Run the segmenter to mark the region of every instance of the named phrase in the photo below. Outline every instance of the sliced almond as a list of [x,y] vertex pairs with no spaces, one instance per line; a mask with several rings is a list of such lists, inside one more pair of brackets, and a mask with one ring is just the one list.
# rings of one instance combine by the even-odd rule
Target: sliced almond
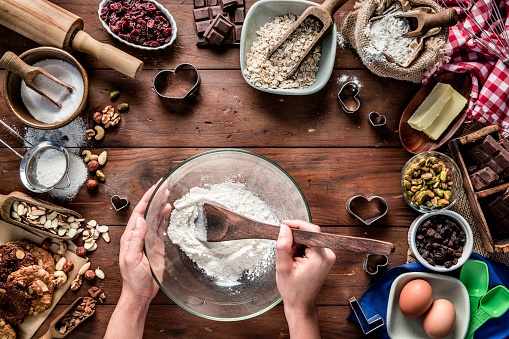
[[84,230],[82,235],[83,237],[83,239],[88,238],[90,235],[90,231],[88,230]]
[[19,205],[18,206],[17,211],[18,215],[22,216],[25,215],[26,211],[23,205],[21,204]]
[[75,219],[76,222],[82,222],[86,220],[83,218],[79,219]]
[[64,228],[59,228],[58,231],[58,235],[60,236],[64,236],[67,230]]
[[12,219],[15,219],[16,220],[21,218],[19,216],[18,213],[13,210],[10,215]]
[[48,291],[48,287],[47,286],[44,282],[40,280],[36,280],[35,282],[40,286],[43,292],[47,292]]
[[44,264],[42,259],[39,259],[38,262],[38,267],[39,265],[42,269]]
[[95,251],[96,250],[98,246],[97,243],[94,243],[90,249],[87,250],[90,251]]
[[64,265],[67,261],[66,257],[62,256],[55,265],[55,269],[58,271],[61,271],[62,270]]
[[0,289],[0,293],[6,293],[6,290],[1,288]]
[[15,254],[17,259],[21,260],[24,259],[26,255],[24,251],[20,250],[17,250]]
[[17,211],[18,207],[20,204],[20,202],[16,200],[13,202],[12,209],[15,211]]
[[73,216],[69,216],[67,220],[67,222],[69,222],[70,223],[75,222],[75,217]]
[[100,225],[102,226],[98,226],[97,229],[100,233],[103,233],[108,232],[109,229],[108,226],[104,225]]
[[44,228],[49,229],[51,228],[51,224],[52,224],[51,220],[48,219],[48,221],[47,219],[44,225]]
[[94,233],[92,237],[93,237],[93,239],[97,240],[100,236],[100,232],[96,229],[95,229]]
[[73,228],[72,228],[68,230],[68,237],[70,238],[74,238],[76,235],[77,230]]
[[51,228],[56,229],[56,228],[58,225],[58,220],[55,218],[51,220]]
[[56,218],[57,216],[57,212],[55,211],[52,212],[47,215],[47,220],[52,220]]
[[89,242],[85,242],[84,244],[84,248],[88,251],[90,251],[92,247],[96,244],[95,241],[96,240],[91,239],[93,240]]
[[88,238],[84,240],[85,245],[87,243],[92,243],[96,241],[94,240],[97,240],[92,237],[88,237]]
[[97,224],[96,220],[91,220],[86,224],[89,226],[96,227],[97,225]]
[[90,269],[91,264],[90,262],[86,262],[80,269],[78,272],[78,276],[84,275],[85,272],[89,269]]
[[31,215],[35,216],[39,216],[37,217],[44,215],[45,215],[45,211],[38,209],[34,210],[31,211]]
[[108,243],[109,243],[111,239],[110,240],[110,236],[108,232],[104,233],[103,232],[102,236],[104,240]]
[[95,271],[96,277],[102,280],[105,279],[105,275],[103,271],[101,269],[97,268]]
[[42,215],[39,219],[39,223],[43,225],[44,225],[47,219],[48,218],[44,215]]

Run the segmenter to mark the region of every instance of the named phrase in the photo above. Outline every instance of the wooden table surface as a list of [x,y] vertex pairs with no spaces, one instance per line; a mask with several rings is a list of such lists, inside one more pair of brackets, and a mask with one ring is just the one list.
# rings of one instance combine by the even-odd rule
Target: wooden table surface
[[[411,155],[402,148],[398,135],[398,124],[401,113],[418,89],[418,85],[377,77],[365,68],[356,55],[347,48],[338,48],[334,71],[327,85],[318,93],[308,96],[277,96],[264,93],[249,86],[242,77],[239,64],[239,47],[216,50],[196,47],[192,0],[169,0],[159,1],[173,14],[178,26],[178,36],[173,46],[161,51],[149,52],[127,47],[110,36],[101,26],[97,13],[99,0],[53,0],[59,5],[83,18],[86,32],[100,41],[109,43],[142,59],[145,65],[140,77],[134,80],[106,67],[87,55],[73,53],[87,70],[90,81],[89,105],[100,109],[109,104],[109,92],[115,88],[121,91],[121,102],[129,102],[129,112],[122,115],[121,126],[108,132],[103,142],[91,144],[96,152],[107,150],[110,158],[104,169],[107,179],[94,194],[82,187],[74,202],[61,204],[79,212],[87,218],[109,225],[112,240],[109,245],[102,243],[89,257],[106,272],[106,280],[96,282],[107,292],[106,304],[97,308],[96,315],[73,333],[73,338],[99,338],[103,336],[121,290],[121,278],[118,266],[119,241],[131,211],[147,189],[179,163],[193,155],[215,148],[241,148],[251,150],[276,162],[294,178],[302,190],[309,204],[314,222],[332,233],[373,238],[393,242],[397,250],[389,258],[389,267],[405,264],[407,247],[407,228],[417,215],[403,200],[399,187],[400,170]],[[259,316],[239,323],[215,322],[188,313],[159,291],[150,307],[145,328],[145,338],[203,338],[244,337],[262,338],[289,337],[282,304]],[[322,335],[327,338],[364,338],[360,328],[345,319],[351,311],[347,301],[351,296],[359,299],[366,288],[376,280],[362,270],[363,255],[337,251],[337,260],[325,282],[318,298]],[[195,99],[168,104],[158,98],[152,87],[152,80],[158,70],[172,68],[183,62],[192,63],[198,68],[203,81]],[[345,203],[351,195],[378,195],[386,199],[389,209],[388,215],[368,228],[347,213]],[[19,178],[19,159],[4,146],[0,149],[1,195],[16,190],[27,192]],[[359,78],[362,87],[360,91],[361,109],[355,114],[344,114],[336,99],[340,86],[337,81],[343,75]],[[10,50],[18,54],[39,45],[1,26],[0,53]],[[50,321],[77,297],[85,295],[90,284],[86,283],[78,292],[68,291],[36,335],[40,337],[48,328]],[[8,110],[0,93],[0,118],[24,133],[24,127]],[[128,210],[115,213],[110,204],[112,194],[129,197],[131,204]],[[387,117],[387,126],[375,129],[367,121],[368,113],[375,110]],[[1,127],[0,137],[23,151],[19,141]],[[337,22],[354,8],[351,0],[335,15]],[[88,108],[82,116],[91,124]],[[0,80],[2,85],[6,72],[0,69]],[[255,2],[247,0],[248,8]]]

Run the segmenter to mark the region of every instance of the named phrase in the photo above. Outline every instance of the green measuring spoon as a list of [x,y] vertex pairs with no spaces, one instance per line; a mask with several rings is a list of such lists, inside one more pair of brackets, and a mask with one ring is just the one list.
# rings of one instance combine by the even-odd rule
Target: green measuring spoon
[[482,261],[476,260],[468,260],[461,269],[460,276],[460,280],[465,286],[468,292],[470,300],[470,313],[473,314],[476,312],[479,306],[479,300],[487,293],[489,286],[489,276],[488,267],[486,263]]
[[473,335],[476,330],[487,321],[492,318],[497,318],[503,315],[509,308],[509,290],[502,285],[498,285],[487,292],[481,299],[479,309],[471,316],[469,328],[468,332],[465,338],[469,339],[473,338]]

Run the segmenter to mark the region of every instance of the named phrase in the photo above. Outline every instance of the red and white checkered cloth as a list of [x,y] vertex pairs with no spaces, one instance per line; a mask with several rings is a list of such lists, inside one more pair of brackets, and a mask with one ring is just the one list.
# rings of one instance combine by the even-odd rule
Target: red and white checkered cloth
[[[498,124],[505,135],[509,135],[509,67],[496,57],[493,53],[486,49],[473,39],[458,26],[450,27],[449,37],[446,48],[450,61],[446,63],[439,69],[426,72],[423,83],[427,82],[431,77],[447,71],[459,73],[469,72],[472,79],[471,99],[468,108],[468,118],[479,121],[485,124]],[[492,6],[498,6],[505,29],[509,33],[509,24],[506,11],[509,7],[509,1],[481,0],[476,0],[477,7],[471,5],[470,13],[484,30],[491,32],[495,27],[495,22],[486,19],[493,13]],[[457,4],[455,0],[444,0],[451,8],[455,8],[459,15],[459,20],[466,29],[475,33],[489,44],[489,41],[484,34],[479,34],[479,29],[475,24]],[[502,42],[496,39],[496,34],[490,33],[492,40],[503,48]],[[468,8],[471,0],[463,2]]]

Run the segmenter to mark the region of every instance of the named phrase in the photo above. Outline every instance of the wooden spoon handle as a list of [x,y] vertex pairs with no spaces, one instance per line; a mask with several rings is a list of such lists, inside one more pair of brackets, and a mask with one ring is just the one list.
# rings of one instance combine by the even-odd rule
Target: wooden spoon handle
[[0,60],[0,66],[20,76],[24,80],[28,79],[27,78],[28,73],[35,68],[27,64],[15,54],[11,51],[7,51]]
[[345,4],[349,0],[327,0],[320,6],[332,17],[337,10]]
[[455,25],[458,21],[458,15],[455,9],[450,8],[450,9],[445,10],[434,14],[430,14],[423,17],[424,21],[423,30],[425,32],[432,28],[439,27],[449,27]]
[[44,335],[39,338],[40,339],[52,339],[56,338],[52,335],[52,329],[51,326],[49,330],[48,328],[48,330]]
[[122,51],[112,46],[100,42],[91,37],[90,35],[83,31],[79,30],[72,41],[71,47],[76,50],[92,55],[110,67],[130,77],[135,78],[137,77],[143,66],[143,62],[129,54]]

